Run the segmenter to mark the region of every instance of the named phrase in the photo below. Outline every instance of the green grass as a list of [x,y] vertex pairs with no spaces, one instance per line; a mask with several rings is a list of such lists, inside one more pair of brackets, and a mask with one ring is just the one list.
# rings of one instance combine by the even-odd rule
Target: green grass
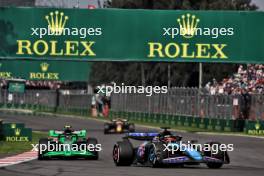
[[42,132],[33,132],[32,135],[32,141],[26,142],[10,142],[0,141],[0,154],[3,155],[11,155],[26,152],[24,151],[29,151],[33,148],[31,144],[37,144],[40,138],[48,137],[46,136],[49,134]]

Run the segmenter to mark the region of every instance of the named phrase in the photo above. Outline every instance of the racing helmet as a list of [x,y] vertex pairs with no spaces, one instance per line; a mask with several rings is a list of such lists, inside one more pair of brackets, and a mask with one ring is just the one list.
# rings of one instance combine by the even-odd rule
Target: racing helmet
[[64,128],[64,132],[65,134],[69,134],[73,132],[72,126],[68,125],[65,125]]

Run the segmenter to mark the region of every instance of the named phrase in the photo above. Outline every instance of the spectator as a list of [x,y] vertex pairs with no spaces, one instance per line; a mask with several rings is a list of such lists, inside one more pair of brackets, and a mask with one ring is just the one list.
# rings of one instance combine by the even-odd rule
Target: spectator
[[206,88],[209,92],[211,95],[220,94],[242,94],[242,90],[245,90],[247,93],[252,94],[256,93],[260,94],[264,93],[264,65],[258,65],[248,64],[246,68],[244,68],[241,64],[238,68],[237,73],[233,74],[231,77],[223,79],[222,81],[218,83],[215,79],[214,77],[212,85],[210,82],[206,84]]

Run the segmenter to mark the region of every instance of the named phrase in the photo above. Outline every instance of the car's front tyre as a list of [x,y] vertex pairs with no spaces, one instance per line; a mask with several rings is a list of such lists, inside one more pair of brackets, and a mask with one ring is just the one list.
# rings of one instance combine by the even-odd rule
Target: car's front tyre
[[[38,160],[44,160],[48,158],[43,155],[48,152],[48,146],[49,140],[46,138],[42,138],[39,140],[38,151]],[[43,151],[42,152],[42,147],[45,147],[45,150]]]
[[230,160],[229,159],[229,158],[226,152],[224,151],[219,150],[220,148],[221,143],[217,142],[208,142],[210,143],[206,143],[209,144],[212,149],[213,144],[215,146],[217,146],[218,150],[216,153],[212,151],[204,151],[204,156],[212,157],[218,159],[222,161],[223,162],[208,162],[205,164],[209,167],[207,168],[217,169],[222,167],[225,160],[226,159]]
[[97,160],[99,159],[99,153],[100,152],[96,151],[96,147],[98,143],[97,139],[93,138],[88,138],[87,141],[87,146],[91,144],[93,145],[94,151],[88,151],[90,152],[94,155],[86,158],[88,159]]
[[130,166],[133,162],[134,156],[134,152],[133,147],[131,143],[127,141],[120,141],[115,144],[113,150],[113,159],[117,167],[118,166]]
[[108,134],[110,129],[110,125],[106,123],[104,125],[104,134]]

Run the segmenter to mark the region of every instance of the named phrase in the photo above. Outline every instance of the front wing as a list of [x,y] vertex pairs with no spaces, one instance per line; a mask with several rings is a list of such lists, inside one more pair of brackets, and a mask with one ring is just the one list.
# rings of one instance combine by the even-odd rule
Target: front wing
[[45,157],[53,158],[60,157],[78,157],[82,158],[80,157],[86,158],[95,156],[92,152],[86,151],[52,151],[48,152],[42,155]]
[[189,164],[196,163],[219,163],[228,164],[228,162],[213,157],[203,156],[201,160],[195,160],[187,156],[179,156],[177,157],[167,158],[162,160],[162,163],[165,164],[186,164],[191,163]]

